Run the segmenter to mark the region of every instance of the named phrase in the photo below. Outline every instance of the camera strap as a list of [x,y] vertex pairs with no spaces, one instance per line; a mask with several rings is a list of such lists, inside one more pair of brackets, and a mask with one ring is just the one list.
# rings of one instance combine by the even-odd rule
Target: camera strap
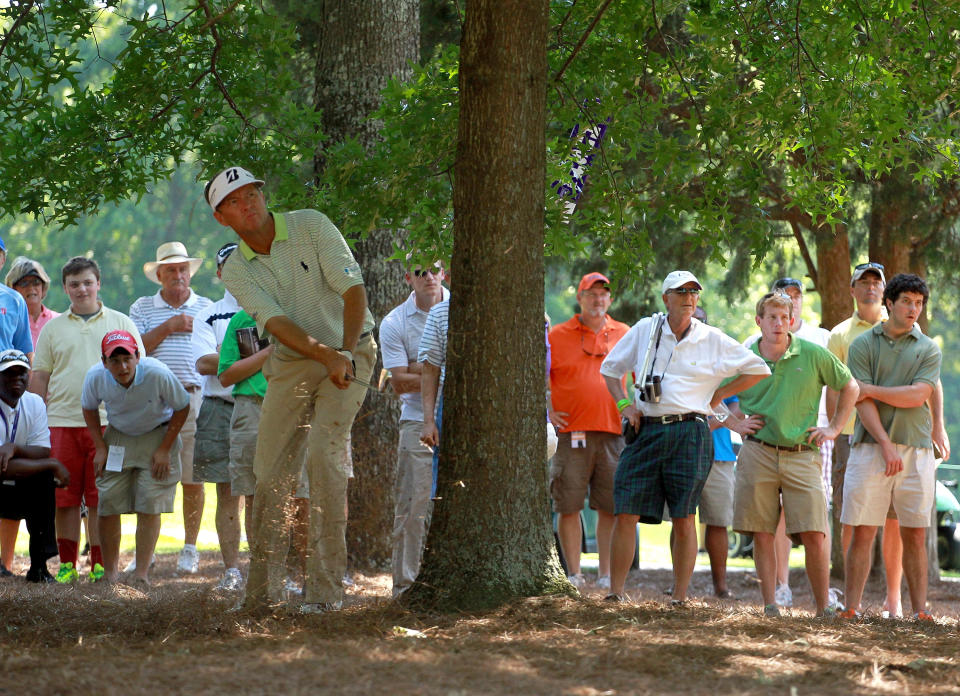
[[[642,370],[640,375],[635,377],[635,384],[643,385],[652,368],[651,357],[655,363],[655,354],[662,336],[662,328],[665,317],[664,313],[656,312],[651,317],[651,322],[650,333],[648,339],[646,353],[644,358]],[[653,345],[656,340],[656,346]]]

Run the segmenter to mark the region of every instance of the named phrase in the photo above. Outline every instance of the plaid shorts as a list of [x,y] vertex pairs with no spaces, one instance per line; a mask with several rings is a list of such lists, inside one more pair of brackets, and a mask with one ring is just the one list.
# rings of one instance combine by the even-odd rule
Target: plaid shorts
[[666,502],[671,518],[684,518],[696,512],[703,486],[710,472],[713,459],[712,439],[705,418],[669,424],[643,424],[636,439],[622,451],[616,472],[614,486],[615,514],[639,515],[641,523],[660,524]]

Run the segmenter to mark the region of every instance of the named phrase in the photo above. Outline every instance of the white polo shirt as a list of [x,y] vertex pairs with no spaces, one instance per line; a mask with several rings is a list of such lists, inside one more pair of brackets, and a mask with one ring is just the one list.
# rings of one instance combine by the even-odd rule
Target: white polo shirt
[[[236,300],[227,289],[223,298],[200,311],[194,321],[191,341],[194,365],[201,357],[211,354],[218,354],[231,319],[240,308]],[[203,395],[220,398],[233,404],[232,387],[223,387],[220,383],[218,375],[203,375]]]
[[[159,291],[154,295],[141,297],[131,306],[129,315],[142,336],[172,317],[182,314],[186,314],[196,319],[199,312],[213,303],[208,298],[198,295],[191,289],[187,301],[178,307],[172,307],[162,297]],[[178,332],[169,335],[150,353],[150,357],[156,358],[168,366],[184,386],[201,386],[202,382],[201,376],[196,372],[192,344],[192,334],[188,332]]]

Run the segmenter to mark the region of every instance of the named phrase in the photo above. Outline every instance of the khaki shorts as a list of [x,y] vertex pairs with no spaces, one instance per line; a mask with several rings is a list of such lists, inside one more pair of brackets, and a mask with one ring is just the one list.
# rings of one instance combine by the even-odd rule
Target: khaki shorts
[[714,461],[709,475],[702,490],[699,505],[699,518],[701,523],[709,526],[726,527],[730,526],[733,520],[735,476],[734,471],[734,462]]
[[216,397],[206,396],[203,400],[197,418],[197,429],[194,446],[193,471],[194,480],[215,483],[230,483],[229,465],[230,457],[230,432],[233,403]]
[[936,463],[932,448],[918,448],[897,444],[895,446],[903,461],[903,471],[891,477],[885,475],[886,466],[880,445],[873,443],[860,443],[853,446],[847,464],[844,485],[844,498],[841,519],[843,524],[854,526],[884,526],[891,503],[902,527],[923,528],[930,526],[935,493],[935,475]]
[[[230,439],[228,472],[232,496],[254,496],[256,482],[253,467],[258,435],[262,398],[249,395],[237,395],[235,401],[230,423]],[[305,465],[306,456],[304,451],[300,472],[300,476],[294,497],[299,498],[309,498],[309,487]]]
[[198,388],[188,392],[190,399],[190,409],[186,420],[180,432],[181,448],[182,483],[187,484],[202,483],[193,479],[193,469],[195,438],[197,427],[197,419],[202,400],[202,391]]
[[804,532],[818,532],[826,534],[828,529],[826,497],[823,485],[820,453],[814,450],[795,452],[780,451],[750,440],[744,442],[737,459],[733,526],[736,531],[775,533],[779,518],[782,499],[787,535],[794,535]]
[[178,437],[170,452],[170,472],[164,480],[155,480],[151,472],[152,456],[164,438],[168,427],[164,424],[147,433],[137,436],[126,435],[108,426],[104,434],[105,444],[125,447],[121,472],[104,471],[97,479],[99,498],[98,515],[103,516],[137,513],[152,514],[169,513],[173,511],[177,484],[180,479],[181,468],[180,459],[181,442]]
[[592,431],[586,433],[586,447],[575,448],[571,447],[571,432],[558,433],[558,447],[550,467],[550,490],[554,503],[554,510],[560,514],[572,514],[581,510],[588,491],[590,508],[614,514],[613,483],[620,452],[625,445],[622,436],[610,433]]

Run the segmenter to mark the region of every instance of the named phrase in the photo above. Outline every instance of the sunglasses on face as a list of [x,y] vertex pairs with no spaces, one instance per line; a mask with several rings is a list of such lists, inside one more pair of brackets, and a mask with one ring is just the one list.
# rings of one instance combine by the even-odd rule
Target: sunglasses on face
[[683,295],[687,294],[700,295],[702,290],[694,288],[676,288],[668,291],[668,294],[674,294]]
[[419,278],[424,277],[428,274],[437,275],[442,274],[442,269],[436,268],[432,268],[430,269],[418,269],[413,271],[415,277]]

